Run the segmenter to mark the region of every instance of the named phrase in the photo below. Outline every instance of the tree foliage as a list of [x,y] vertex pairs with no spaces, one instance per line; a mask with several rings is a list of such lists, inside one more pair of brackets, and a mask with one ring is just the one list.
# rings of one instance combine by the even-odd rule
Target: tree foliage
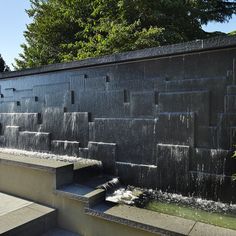
[[229,35],[232,36],[236,35],[236,30],[231,32],[230,31]]
[[223,22],[229,20],[236,11],[236,1],[216,0],[127,0],[30,0],[32,6],[27,12],[32,19],[32,23],[27,25],[27,29],[24,34],[27,43],[22,45],[23,51],[19,59],[16,59],[16,69],[33,67],[41,65],[86,58],[101,55],[145,48],[207,37],[209,35],[200,27],[210,21],[214,21]]
[[0,53],[0,72],[10,71],[8,70],[10,70],[8,66],[6,64],[3,58],[2,57]]

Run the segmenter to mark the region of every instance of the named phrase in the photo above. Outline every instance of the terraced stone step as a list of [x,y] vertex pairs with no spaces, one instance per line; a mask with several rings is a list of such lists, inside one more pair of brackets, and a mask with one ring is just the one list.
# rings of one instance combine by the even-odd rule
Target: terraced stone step
[[75,183],[75,184],[66,185],[66,186],[59,188],[56,191],[55,189],[55,194],[59,195],[73,199],[83,202],[88,206],[92,206],[104,201],[105,199],[105,190],[101,189],[95,189],[91,187]]
[[0,235],[7,236],[21,236],[32,235],[37,236],[42,234],[55,227],[56,223],[56,210],[42,205],[37,204],[33,202],[14,197],[6,194],[0,193]]
[[199,222],[161,213],[155,212],[126,205],[119,205],[111,203],[106,202],[89,208],[85,208],[85,213],[91,216],[96,217],[109,221],[125,225],[132,227],[158,235],[171,235],[208,236],[236,236],[236,231]]

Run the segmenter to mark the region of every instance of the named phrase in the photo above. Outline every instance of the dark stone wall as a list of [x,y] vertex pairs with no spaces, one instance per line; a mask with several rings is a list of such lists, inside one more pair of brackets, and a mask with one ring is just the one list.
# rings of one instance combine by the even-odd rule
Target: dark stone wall
[[2,74],[0,84],[0,117],[1,131],[0,142],[3,147],[52,152],[58,154],[65,154],[101,160],[104,164],[105,172],[118,175],[125,183],[183,193],[189,193],[217,200],[228,201],[236,201],[236,184],[231,179],[231,175],[236,172],[236,163],[231,157],[233,144],[236,144],[236,90],[235,79],[236,37],[231,37],[192,42],[183,44],[144,50],[65,64],[58,64],[30,70]]

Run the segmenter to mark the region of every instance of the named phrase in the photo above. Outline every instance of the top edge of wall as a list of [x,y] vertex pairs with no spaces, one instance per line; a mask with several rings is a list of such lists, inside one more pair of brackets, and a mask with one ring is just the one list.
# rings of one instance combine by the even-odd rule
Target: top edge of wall
[[221,36],[207,39],[190,41],[188,42],[176,44],[145,49],[114,54],[99,57],[91,58],[86,59],[77,61],[47,65],[36,68],[27,69],[23,70],[8,72],[0,73],[0,79],[3,79],[31,75],[52,72],[66,70],[82,68],[102,65],[119,63],[132,61],[136,61],[153,58],[176,55],[181,54],[187,54],[200,51],[205,51],[217,49],[221,49],[233,47],[236,47],[236,36]]

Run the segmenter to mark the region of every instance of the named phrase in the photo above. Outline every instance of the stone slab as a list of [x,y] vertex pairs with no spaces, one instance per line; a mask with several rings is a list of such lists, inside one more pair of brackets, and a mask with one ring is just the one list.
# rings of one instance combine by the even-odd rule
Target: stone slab
[[[23,235],[22,232],[26,233],[28,231],[33,234],[37,232],[45,232],[46,228],[55,226],[55,210],[51,208],[47,207],[28,201],[15,197],[6,194],[0,193],[0,205],[1,203],[0,212],[0,235]],[[37,229],[34,227],[37,226]],[[37,224],[38,221],[38,225]]]
[[98,217],[114,222],[121,224],[128,225],[128,226],[140,229],[154,233],[162,235],[188,235],[195,223],[195,221],[185,219],[178,217],[168,215],[134,207],[129,206],[125,205],[118,205],[101,204],[89,209],[85,209],[85,212],[90,215]]
[[72,164],[65,162],[52,160],[46,159],[34,158],[33,156],[31,157],[20,155],[0,153],[0,164],[3,163],[22,166],[35,168],[36,169],[44,169],[49,171],[53,171],[58,168],[70,167],[73,168],[73,164]]
[[5,141],[7,143],[5,143],[7,147],[17,148],[18,144],[18,140],[20,128],[19,126],[6,126],[5,129],[4,133]]
[[210,118],[209,116],[210,106],[209,91],[184,91],[180,92],[175,92],[159,93],[158,103],[160,112],[196,112],[196,118],[197,124],[205,125],[209,125]]
[[88,142],[89,130],[89,124],[90,114],[87,112],[67,112],[65,113],[64,114],[61,129],[61,137],[65,140],[74,141],[78,141],[81,145],[83,147],[87,147]]
[[20,208],[28,206],[32,204],[32,202],[31,201],[27,201],[16,197],[5,194],[0,192],[0,217],[10,212],[20,209]]
[[56,154],[64,155],[75,156],[79,156],[80,150],[79,145],[80,147],[80,143],[75,141],[59,140],[52,140],[51,145],[51,151]]
[[24,132],[19,132],[18,141],[18,147],[21,149],[33,151],[38,151],[47,152],[50,150],[51,140],[51,136],[49,133],[43,132],[36,132],[22,131]]
[[224,228],[211,225],[198,222],[194,225],[194,226],[189,235],[190,236],[236,236],[236,231],[234,230],[226,229]]
[[191,112],[192,113],[180,113],[174,112],[170,113],[166,112],[167,113],[159,113],[157,118],[156,121],[156,129],[157,143],[169,144],[178,145],[183,145],[194,146],[195,144],[195,114]]
[[130,102],[131,108],[130,106],[131,117],[154,117],[155,107],[155,92],[153,91],[140,91],[138,92],[131,92],[130,97]]
[[88,147],[88,157],[89,159],[93,159],[101,161],[103,165],[104,171],[111,174],[114,174],[115,170],[116,153],[117,145],[114,143],[93,142],[92,142],[89,142]]
[[157,174],[157,178],[159,183],[159,187],[163,190],[178,192],[186,192],[188,188],[189,178],[189,174],[190,152],[190,146],[177,145],[163,144],[157,144],[157,167],[158,169]]
[[138,119],[116,118],[96,118],[94,121],[94,140],[91,140],[96,142],[113,143],[117,143],[117,152],[116,159],[117,161],[134,163],[137,164],[155,164],[154,155],[155,134],[159,132],[155,128],[155,119],[146,119],[142,118]]
[[86,203],[84,204],[92,205],[98,202],[104,201],[105,199],[105,190],[103,189],[95,189],[91,187],[85,185],[77,184],[70,184],[56,190],[55,191],[56,194],[72,199],[80,201]]
[[118,175],[120,180],[124,183],[129,184],[135,186],[140,186],[148,188],[154,188],[156,187],[158,182],[159,182],[158,177],[157,179],[158,170],[157,166],[153,165],[148,165],[138,164],[123,162],[116,162],[116,172]]

